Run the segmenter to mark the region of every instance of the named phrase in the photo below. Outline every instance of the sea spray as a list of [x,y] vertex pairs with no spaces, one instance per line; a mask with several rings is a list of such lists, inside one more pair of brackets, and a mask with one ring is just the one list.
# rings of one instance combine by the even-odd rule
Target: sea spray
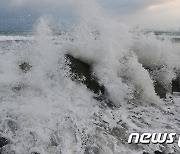
[[[164,74],[168,75],[167,80],[162,80],[168,83],[173,77],[174,68],[178,70],[179,66],[178,59],[179,61],[179,45],[172,45],[170,40],[158,40],[154,34],[146,34],[142,33],[139,37],[136,33],[132,33],[128,27],[115,18],[104,13],[95,1],[78,1],[76,5],[79,18],[78,22],[72,26],[71,31],[65,31],[57,34],[52,30],[47,18],[40,18],[36,26],[33,40],[21,41],[4,42],[6,47],[1,47],[0,51],[0,93],[0,134],[9,140],[10,144],[6,145],[2,150],[19,154],[36,152],[44,154],[55,153],[64,153],[68,154],[75,153],[108,153],[140,153],[142,154],[143,150],[151,152],[161,148],[169,152],[178,151],[177,145],[160,146],[151,144],[146,146],[142,145],[133,146],[128,144],[128,137],[131,132],[174,132],[179,133],[179,99],[174,97],[174,105],[171,100],[165,101],[160,99],[155,93],[153,77],[146,67],[146,65],[152,69],[157,66],[166,65],[165,72],[170,72],[170,75],[163,72],[161,76],[155,75],[160,80]],[[83,84],[79,82],[72,81],[70,68],[64,54],[69,54],[75,58],[89,64],[92,68],[92,73],[96,74],[99,84],[104,85],[109,95],[111,101],[115,104],[115,108],[110,108],[102,101],[95,99],[96,95]],[[18,66],[27,61],[32,67],[27,72],[23,72]],[[176,57],[176,60],[172,61],[167,57]],[[13,87],[24,85],[18,90]],[[74,4],[72,0],[70,4]]]

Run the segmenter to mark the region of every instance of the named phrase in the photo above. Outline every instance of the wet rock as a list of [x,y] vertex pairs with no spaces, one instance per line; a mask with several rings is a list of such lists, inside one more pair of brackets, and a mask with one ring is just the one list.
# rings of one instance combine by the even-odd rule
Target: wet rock
[[103,96],[105,92],[105,88],[104,86],[99,84],[98,81],[98,80],[92,73],[92,69],[91,65],[88,64],[77,59],[76,59],[73,57],[67,54],[66,57],[70,62],[69,66],[70,66],[72,73],[74,74],[73,79],[74,80],[78,80],[85,84],[87,87],[88,88],[92,91],[97,94],[102,93]]
[[14,87],[12,87],[12,89],[15,93],[16,92],[23,90],[25,87],[26,86],[22,83],[18,83],[20,84],[14,85]]
[[[166,154],[160,151],[154,151],[154,154]],[[143,152],[143,154],[151,154],[148,152]]]
[[95,147],[86,147],[85,152],[84,150],[84,154],[92,154],[90,153],[96,154],[100,154],[101,152],[100,148],[93,146]]
[[19,85],[16,86],[12,88],[14,89],[13,90],[15,91],[19,91],[23,88]]
[[154,154],[164,154],[164,153],[159,151],[155,151]]
[[20,64],[19,67],[22,71],[23,72],[25,73],[29,71],[32,67],[28,62],[24,62]]
[[3,137],[0,137],[0,148],[1,148],[10,143],[9,140]]
[[158,68],[152,68],[145,66],[143,67],[148,71],[151,76],[155,81],[154,88],[155,86],[155,91],[160,98],[166,98],[166,94],[172,92],[170,91],[175,92],[180,92],[180,72],[177,71],[176,74],[177,74],[177,78],[172,80],[172,84],[171,86],[170,84],[171,88],[166,88],[168,87],[162,86],[164,85],[158,82],[160,81],[158,81],[153,77],[152,73],[154,70],[159,71],[160,71],[162,67],[161,66]]
[[145,154],[149,154],[151,153],[145,152],[142,153]]
[[162,85],[157,82],[156,81],[154,86],[156,94],[161,98],[166,98],[166,93],[168,92]]
[[98,79],[95,74],[94,74],[92,70],[92,66],[75,58],[68,54],[66,54],[65,57],[66,58],[68,62],[66,63],[69,65],[72,76],[71,75],[72,80],[80,82],[86,85],[88,89],[94,92],[94,93],[98,95],[94,98],[100,101],[105,101],[108,106],[110,107],[114,107],[114,104],[109,100],[107,91],[103,85],[99,84]]
[[19,91],[22,90],[25,86],[23,84],[19,84],[13,87],[14,92],[15,91]]
[[172,80],[172,92],[180,92],[180,77],[179,75],[176,79]]
[[[160,66],[153,68],[149,68],[151,67],[145,66],[143,65],[145,69],[149,72],[150,76],[153,78],[154,82],[154,86],[156,94],[161,98],[166,98],[166,94],[170,92],[172,90],[168,90],[172,88],[167,87],[165,87],[165,85],[160,81],[156,78],[157,77],[155,76],[159,74],[156,72],[160,72],[163,67],[164,66]],[[154,74],[154,70],[157,74],[155,75]]]
[[55,146],[56,148],[59,144],[59,140],[58,136],[54,135],[53,135],[50,140],[50,146]]

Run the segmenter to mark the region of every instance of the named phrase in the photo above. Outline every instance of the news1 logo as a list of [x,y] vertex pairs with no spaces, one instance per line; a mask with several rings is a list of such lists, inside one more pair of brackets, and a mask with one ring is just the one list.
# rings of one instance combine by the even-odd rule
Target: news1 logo
[[[131,133],[129,136],[128,142],[129,144],[133,143],[138,144],[138,143],[147,144],[151,143],[156,144],[164,144],[162,143],[170,144],[174,143],[176,137],[176,133],[142,133],[141,135],[138,133]],[[180,137],[178,140],[178,147],[180,147]]]

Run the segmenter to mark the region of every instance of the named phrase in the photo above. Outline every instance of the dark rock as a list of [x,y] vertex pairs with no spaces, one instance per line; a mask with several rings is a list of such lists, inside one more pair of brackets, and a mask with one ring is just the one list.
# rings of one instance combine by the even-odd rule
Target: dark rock
[[88,89],[89,89],[94,92],[94,93],[98,95],[94,98],[100,101],[105,101],[108,107],[114,107],[114,104],[109,100],[107,91],[103,85],[99,84],[98,79],[94,73],[92,71],[92,66],[75,58],[68,54],[66,54],[65,57],[66,58],[68,62],[66,63],[69,65],[72,76],[71,75],[72,80],[80,82],[86,85]]
[[23,83],[19,83],[21,84],[18,84],[13,87],[12,88],[13,91],[17,92],[22,90],[26,87],[25,86]]
[[99,84],[97,80],[98,80],[92,73],[92,69],[91,65],[88,64],[77,59],[76,59],[73,57],[67,54],[66,57],[70,62],[69,66],[70,66],[72,73],[74,74],[73,79],[74,80],[79,80],[87,86],[87,88],[88,88],[92,91],[97,94],[102,93],[102,96],[105,92],[105,88],[104,86]]
[[155,151],[154,154],[164,154],[164,153],[159,151]]
[[101,152],[100,148],[93,146],[95,147],[86,147],[85,152],[84,150],[84,154],[91,154],[92,153],[97,154],[101,153]]
[[145,152],[142,153],[145,154],[149,154],[151,153]]
[[180,92],[180,79],[179,75],[176,79],[172,80],[172,92]]
[[154,80],[155,80],[154,85],[155,91],[157,95],[161,98],[166,98],[166,93],[168,92],[165,87],[161,84],[159,83],[160,82],[154,79],[153,72],[154,70],[159,71],[161,71],[159,70],[163,67],[161,66],[154,68],[152,68],[148,66],[143,65],[144,68],[148,71],[150,75],[153,79]]
[[31,152],[31,154],[39,154],[41,153],[35,152]]
[[59,144],[57,140],[56,136],[52,136],[50,140],[51,142],[50,141],[50,146],[55,146],[56,148]]
[[29,71],[32,67],[28,62],[24,62],[20,64],[19,67],[22,71],[23,72],[25,73]]
[[9,140],[3,137],[0,137],[0,148],[4,147],[5,145],[9,144]]
[[[157,81],[155,79],[155,86],[154,84],[155,90],[155,91],[160,98],[166,98],[166,94],[169,92],[171,92],[171,90],[167,90],[167,88],[166,88],[161,84]],[[176,72],[178,77],[176,79],[172,80],[172,92],[180,92],[180,77],[179,72]],[[152,74],[152,73],[154,70],[154,68],[149,68],[151,67],[144,66],[144,68],[150,73],[148,74]],[[161,69],[162,67],[161,65],[159,68],[155,68],[156,71],[157,69],[157,71]]]
[[23,88],[19,85],[18,85],[12,88],[14,89],[12,90],[19,91]]
[[23,89],[25,87],[21,85],[16,85],[18,86],[14,86],[13,89],[15,91],[19,91]]
[[156,94],[161,98],[166,98],[166,95],[167,91],[162,85],[157,82],[156,81],[154,86]]

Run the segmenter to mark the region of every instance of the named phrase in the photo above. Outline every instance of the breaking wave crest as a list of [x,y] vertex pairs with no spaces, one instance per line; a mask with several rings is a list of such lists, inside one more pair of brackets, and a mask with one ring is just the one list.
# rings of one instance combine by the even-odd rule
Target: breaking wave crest
[[[150,152],[160,149],[169,152],[179,151],[176,144],[166,146],[156,145],[131,145],[127,144],[128,136],[131,132],[174,132],[179,133],[179,113],[180,109],[178,97],[174,97],[174,103],[169,99],[160,99],[155,90],[155,82],[159,83],[169,92],[171,92],[172,86],[172,79],[175,79],[180,66],[180,45],[173,42],[165,36],[159,38],[153,33],[145,33],[138,31],[133,31],[118,20],[108,16],[102,15],[97,5],[93,15],[90,10],[83,9],[85,13],[79,12],[81,19],[70,31],[62,32],[60,36],[53,32],[44,18],[40,19],[36,27],[36,34],[33,35],[33,41],[21,42],[12,41],[9,45],[0,45],[0,135],[9,140],[9,144],[0,150],[4,153],[13,152],[18,154],[31,153],[36,152],[42,154],[54,153],[71,154],[75,153],[90,154],[90,153],[99,154],[137,153],[142,154],[143,150]],[[96,77],[99,84],[105,87],[107,97],[113,106],[106,105],[106,101],[95,99],[99,94],[95,93],[88,89],[86,85],[72,80],[72,72],[69,63],[72,63],[66,57],[67,54],[91,66],[91,71]],[[19,38],[18,35],[12,38],[7,36],[5,40],[11,40]],[[19,40],[30,40],[25,36]],[[23,71],[23,65],[29,68]],[[93,1],[88,3],[94,5]]]

